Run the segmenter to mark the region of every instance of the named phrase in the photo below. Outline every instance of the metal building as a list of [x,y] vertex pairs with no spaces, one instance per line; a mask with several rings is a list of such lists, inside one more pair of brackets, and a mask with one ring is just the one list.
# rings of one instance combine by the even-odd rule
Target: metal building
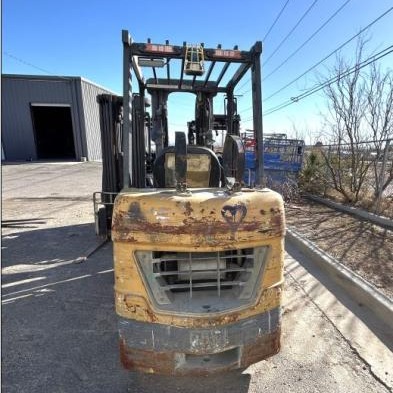
[[1,94],[2,110],[2,158],[8,161],[23,160],[55,159],[62,160],[80,160],[85,158],[89,160],[101,160],[101,142],[99,112],[97,98],[98,94],[114,94],[108,90],[80,77],[37,76],[4,74],[2,78],[2,90]]

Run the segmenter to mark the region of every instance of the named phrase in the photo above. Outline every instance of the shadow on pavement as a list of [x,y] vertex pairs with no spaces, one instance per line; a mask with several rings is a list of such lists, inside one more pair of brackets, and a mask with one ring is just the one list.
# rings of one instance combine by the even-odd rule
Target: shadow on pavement
[[38,227],[38,225],[42,225],[46,224],[46,223],[45,219],[32,218],[30,219],[23,219],[3,220],[1,222],[1,227],[4,228],[29,228],[33,229]]
[[178,378],[139,374],[124,370],[120,364],[116,314],[114,308],[112,244],[108,242],[98,249],[82,264],[73,261],[101,242],[95,238],[93,224],[71,226],[12,233],[3,237],[2,292],[2,387],[4,391],[13,392],[99,392],[186,392],[191,393],[204,392],[248,392],[251,376],[239,371],[205,377],[184,377]]
[[[63,262],[71,262],[79,258],[87,255],[93,249],[101,244],[101,240],[95,236],[94,224],[88,224],[78,225],[22,231],[12,232],[2,236],[2,269],[3,279],[7,280],[8,273],[28,272],[28,270],[18,270],[18,265],[30,265],[32,268],[31,272],[35,272],[33,264],[37,270],[44,270],[45,266]],[[32,219],[33,220],[12,221],[11,225],[23,225],[27,223],[34,225],[40,224],[40,220]]]

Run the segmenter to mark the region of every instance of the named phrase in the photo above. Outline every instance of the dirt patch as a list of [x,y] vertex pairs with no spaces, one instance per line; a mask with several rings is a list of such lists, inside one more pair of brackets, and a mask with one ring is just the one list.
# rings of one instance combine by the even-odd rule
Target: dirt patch
[[320,248],[360,275],[371,283],[387,296],[393,299],[393,231],[378,226],[365,220],[362,220],[309,200],[301,199],[294,203],[286,204],[286,215],[287,225],[306,237]]

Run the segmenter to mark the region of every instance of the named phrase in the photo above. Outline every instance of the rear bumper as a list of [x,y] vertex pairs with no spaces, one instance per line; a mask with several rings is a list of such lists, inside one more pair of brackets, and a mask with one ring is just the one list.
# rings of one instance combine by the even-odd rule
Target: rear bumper
[[239,368],[244,368],[251,364],[264,359],[277,353],[280,349],[280,335],[281,317],[279,307],[263,314],[226,325],[208,328],[181,328],[168,325],[141,322],[132,320],[120,319],[119,323],[120,345],[120,353],[122,364],[127,369],[151,373],[175,375],[198,374],[207,374]]

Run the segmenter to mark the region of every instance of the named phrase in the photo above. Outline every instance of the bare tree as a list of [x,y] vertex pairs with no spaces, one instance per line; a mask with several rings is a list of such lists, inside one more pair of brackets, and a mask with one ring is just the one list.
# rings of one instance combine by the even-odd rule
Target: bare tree
[[[366,39],[362,38],[358,42],[355,53],[355,61],[351,64],[341,56],[338,57],[335,66],[329,70],[328,75],[319,79],[325,86],[323,90],[327,100],[327,112],[324,116],[327,130],[330,136],[332,144],[328,151],[322,150],[327,170],[327,180],[333,188],[343,196],[346,202],[357,202],[368,186],[370,177],[374,176],[376,186],[374,192],[377,197],[393,180],[393,169],[385,176],[385,170],[382,174],[378,161],[387,140],[392,137],[393,88],[392,71],[383,72],[373,63],[366,68],[362,67]],[[370,155],[370,143],[374,144],[375,155]]]
[[[392,70],[382,73],[379,66],[374,63],[370,66],[369,73],[369,77],[367,81],[367,106],[366,117],[370,132],[370,137],[373,141],[375,153],[375,160],[373,160],[374,188],[374,199],[380,198],[382,194],[393,180],[393,170],[392,159],[389,155],[389,148],[392,146],[390,141],[393,137],[393,75]],[[387,164],[390,158],[390,165]]]

